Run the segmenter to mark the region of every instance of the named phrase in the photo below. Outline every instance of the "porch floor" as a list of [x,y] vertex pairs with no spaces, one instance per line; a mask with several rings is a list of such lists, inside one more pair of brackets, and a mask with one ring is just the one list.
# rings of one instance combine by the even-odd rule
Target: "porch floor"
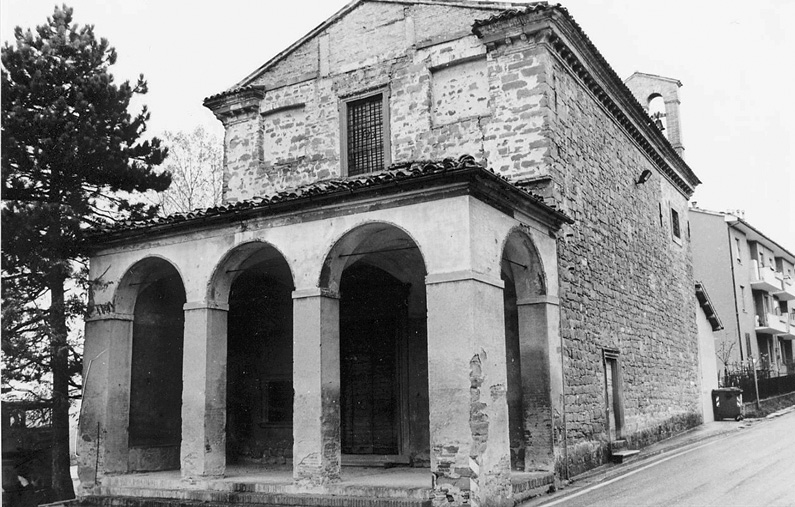
[[[183,480],[178,470],[138,473],[104,477],[98,492],[83,498],[87,500],[92,496],[183,500],[191,502],[228,502],[234,497],[239,501],[271,503],[275,501],[280,505],[311,505],[304,503],[310,495],[295,490],[292,479],[292,467],[288,465],[247,466],[229,466],[224,477]],[[329,497],[371,499],[390,499],[399,502],[393,505],[426,505],[432,495],[432,482],[430,469],[401,467],[390,468],[370,467],[346,467],[342,468],[340,481],[324,488],[323,495],[328,501]],[[553,474],[548,472],[524,473],[512,472],[511,479],[516,499],[524,498],[532,491],[547,487],[554,482]],[[303,502],[292,504],[300,498],[305,497]]]

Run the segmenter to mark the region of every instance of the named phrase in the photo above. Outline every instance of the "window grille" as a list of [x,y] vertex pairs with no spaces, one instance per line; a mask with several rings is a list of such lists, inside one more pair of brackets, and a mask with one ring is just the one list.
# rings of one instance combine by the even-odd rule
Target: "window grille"
[[681,239],[681,234],[679,217],[679,213],[675,210],[671,208],[671,218],[673,234],[676,239]]
[[347,103],[347,172],[350,176],[381,170],[385,168],[384,153],[384,132],[383,99],[382,93],[368,97]]

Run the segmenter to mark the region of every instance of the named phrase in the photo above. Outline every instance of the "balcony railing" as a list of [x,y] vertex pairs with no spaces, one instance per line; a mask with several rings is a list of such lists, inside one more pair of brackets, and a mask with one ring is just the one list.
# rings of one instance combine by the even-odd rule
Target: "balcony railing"
[[752,271],[751,288],[758,290],[763,290],[769,292],[778,292],[782,291],[783,275],[775,270],[772,266],[759,266],[758,261],[754,260],[752,263]]
[[791,276],[782,277],[782,290],[773,292],[773,295],[779,299],[784,301],[795,300],[795,281]]
[[756,314],[756,322],[755,331],[759,333],[774,334],[783,334],[787,333],[789,329],[788,322],[788,317],[774,314],[772,313]]
[[787,331],[780,336],[783,338],[788,339],[795,340],[795,312],[790,312],[787,321]]

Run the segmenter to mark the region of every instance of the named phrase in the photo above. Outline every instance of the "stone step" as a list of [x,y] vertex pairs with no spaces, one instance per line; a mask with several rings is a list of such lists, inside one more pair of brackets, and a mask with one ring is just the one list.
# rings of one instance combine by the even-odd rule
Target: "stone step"
[[554,486],[554,473],[550,472],[532,472],[522,473],[512,472],[511,476],[511,480],[514,498],[514,503],[518,503],[528,499],[548,493],[550,489]]
[[71,507],[174,507],[178,506],[197,507],[224,507],[231,505],[258,507],[401,507],[431,507],[431,499],[395,498],[382,498],[328,495],[306,494],[273,494],[206,491],[159,491],[139,492],[142,493],[156,493],[158,496],[106,495],[86,496],[78,499]]
[[611,453],[610,460],[616,463],[623,463],[627,461],[636,455],[640,452],[639,450],[623,449]]
[[627,448],[627,441],[623,439],[618,439],[620,440],[615,440],[610,442],[610,448],[611,452],[622,450]]

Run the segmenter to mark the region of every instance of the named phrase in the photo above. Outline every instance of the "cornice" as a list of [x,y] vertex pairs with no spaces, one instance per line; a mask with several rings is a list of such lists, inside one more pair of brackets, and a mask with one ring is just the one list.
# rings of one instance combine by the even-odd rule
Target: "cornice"
[[212,111],[213,113],[225,126],[232,123],[254,117],[259,113],[260,104],[265,94],[265,88],[258,86],[249,86],[231,90],[209,97],[205,99],[203,105]]
[[522,11],[510,11],[486,20],[479,20],[473,26],[473,33],[482,39],[489,52],[499,47],[525,41],[546,46],[583,84],[606,112],[621,126],[661,173],[684,195],[689,198],[700,181],[659,130],[615,72],[563,7],[535,4]]

